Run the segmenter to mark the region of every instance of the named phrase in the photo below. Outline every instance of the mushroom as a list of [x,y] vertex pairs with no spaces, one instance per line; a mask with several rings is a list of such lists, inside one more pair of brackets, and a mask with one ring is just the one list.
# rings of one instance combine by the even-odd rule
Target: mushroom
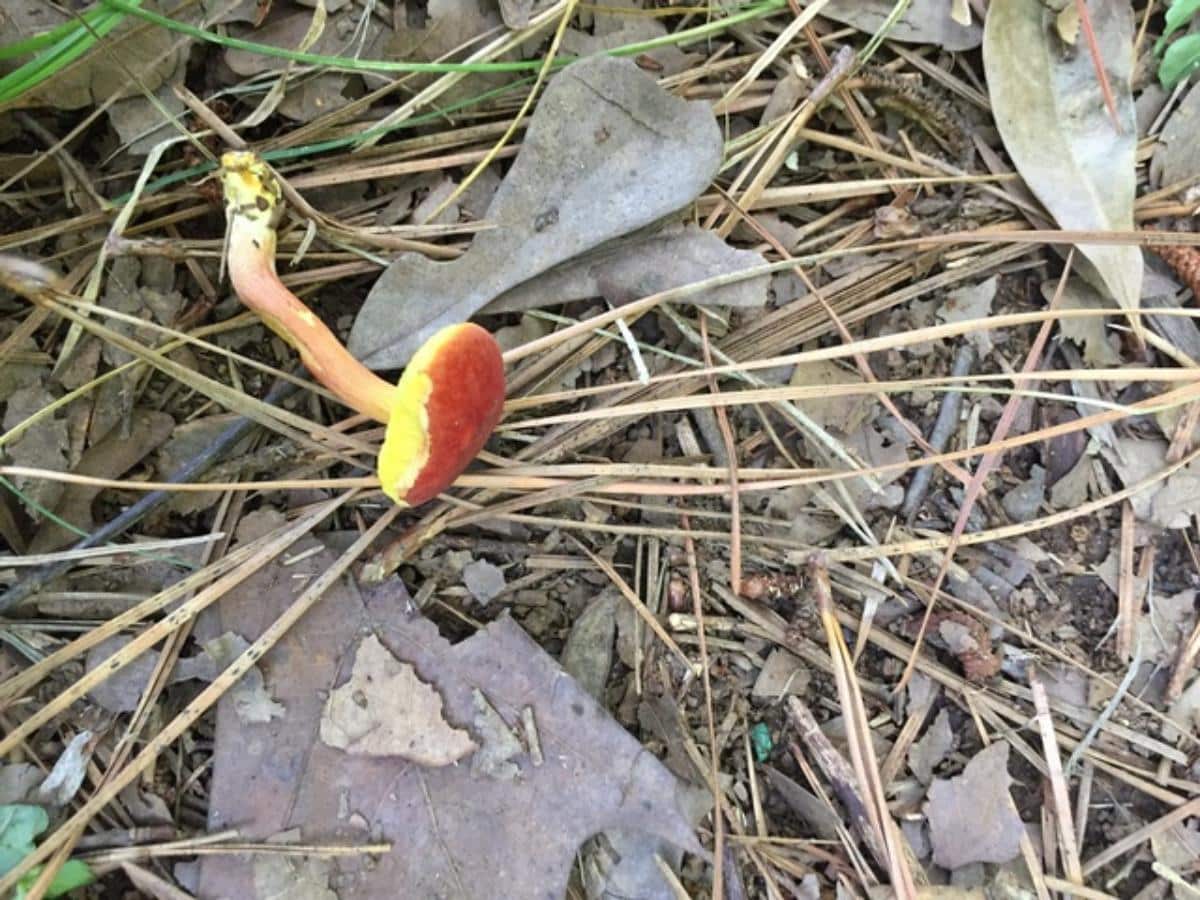
[[383,491],[396,502],[416,507],[449,487],[482,448],[501,417],[505,388],[503,361],[498,344],[486,330],[469,322],[441,328],[416,351],[396,386],[389,384],[353,357],[332,332],[279,279],[275,269],[276,227],[281,212],[279,184],[267,164],[250,152],[227,152],[222,156],[220,173],[228,222],[226,257],[233,288],[244,304],[257,312],[267,325],[297,350],[310,373],[347,406],[387,426],[377,465]]

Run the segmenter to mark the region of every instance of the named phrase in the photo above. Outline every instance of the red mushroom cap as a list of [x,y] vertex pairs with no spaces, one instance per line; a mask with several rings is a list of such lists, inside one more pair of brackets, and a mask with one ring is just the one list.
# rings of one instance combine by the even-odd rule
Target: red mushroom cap
[[396,502],[416,506],[434,497],[451,485],[481,450],[500,419],[506,390],[502,354],[495,340],[485,329],[470,323],[451,325],[435,333],[414,355],[396,387],[378,467],[382,488]]

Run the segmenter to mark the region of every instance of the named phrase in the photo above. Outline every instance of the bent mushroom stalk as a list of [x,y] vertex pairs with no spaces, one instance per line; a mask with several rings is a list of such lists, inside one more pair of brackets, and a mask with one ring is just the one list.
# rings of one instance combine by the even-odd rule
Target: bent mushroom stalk
[[505,388],[503,362],[498,344],[487,331],[471,323],[451,325],[438,331],[415,353],[396,386],[389,384],[353,357],[332,332],[279,280],[275,267],[276,227],[281,212],[279,184],[266,164],[253,153],[231,152],[222,155],[220,173],[228,218],[227,264],[234,290],[245,305],[256,311],[268,326],[296,349],[312,375],[349,407],[388,426],[377,464],[383,491],[396,502],[414,506],[427,501],[451,485],[482,448],[501,417]]

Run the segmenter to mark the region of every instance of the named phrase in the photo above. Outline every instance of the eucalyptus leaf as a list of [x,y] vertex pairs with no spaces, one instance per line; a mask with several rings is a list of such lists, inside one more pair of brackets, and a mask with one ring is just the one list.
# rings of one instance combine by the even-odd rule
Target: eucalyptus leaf
[[[1134,25],[1128,0],[1100,0],[1089,5],[1099,49],[1116,105],[1119,129],[1110,118],[1089,51],[1064,46],[1054,30],[1054,13],[1037,0],[1004,0],[990,4],[984,32],[983,53],[992,110],[1005,146],[1019,174],[1062,229],[1129,232],[1133,229],[1136,127],[1131,89]],[[1105,290],[1126,310],[1138,308],[1144,261],[1137,246],[1092,244],[1081,244],[1077,250],[1092,264]]]

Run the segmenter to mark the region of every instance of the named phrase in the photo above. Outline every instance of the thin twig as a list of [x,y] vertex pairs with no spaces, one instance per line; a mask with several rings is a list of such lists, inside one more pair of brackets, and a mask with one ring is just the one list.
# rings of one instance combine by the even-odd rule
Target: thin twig
[[[942,453],[959,424],[963,394],[958,391],[950,391],[944,394],[933,428],[928,439],[928,445],[934,453]],[[933,466],[924,466],[916,471],[909,484],[901,510],[901,516],[907,521],[912,521],[925,498],[932,480]],[[962,378],[970,374],[975,364],[977,355],[972,344],[964,342],[956,353],[951,372],[951,377]]]

